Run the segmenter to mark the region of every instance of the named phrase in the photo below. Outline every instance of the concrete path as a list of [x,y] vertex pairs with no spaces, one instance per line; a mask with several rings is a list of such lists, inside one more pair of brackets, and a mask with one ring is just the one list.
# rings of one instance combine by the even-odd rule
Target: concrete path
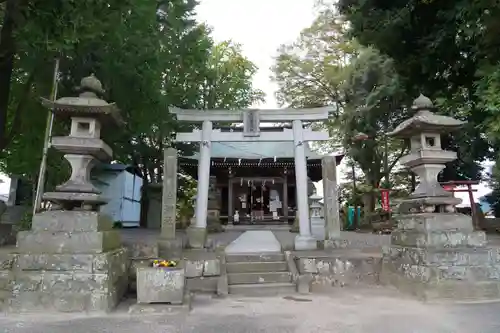
[[281,252],[281,247],[280,243],[275,236],[272,231],[266,230],[254,230],[250,231],[246,231],[242,234],[225,248],[225,253],[228,254],[256,253],[268,253]]
[[286,333],[436,333],[500,333],[500,303],[464,305],[430,305],[414,301],[380,288],[362,289],[340,288],[330,295],[320,295],[298,296],[291,298],[276,297],[266,298],[238,298],[214,299],[200,298],[195,302],[193,311],[188,314],[183,313],[138,315],[131,316],[124,311],[105,316],[37,315],[21,316],[7,315],[0,318],[0,333],[87,333],[92,332],[115,333]]

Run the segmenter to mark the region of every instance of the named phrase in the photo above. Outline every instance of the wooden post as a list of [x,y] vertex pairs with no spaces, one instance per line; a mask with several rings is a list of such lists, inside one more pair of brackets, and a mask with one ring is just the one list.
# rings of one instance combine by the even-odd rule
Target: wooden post
[[474,200],[472,186],[472,184],[467,184],[467,188],[471,207],[471,212],[474,225],[476,230],[479,230],[480,226],[479,225],[479,219],[478,219],[476,206]]
[[285,220],[288,224],[288,184],[287,175],[285,172],[284,176],[283,191],[284,191],[283,196],[283,212]]
[[233,210],[233,180],[232,175],[229,176],[228,187],[228,224],[233,222],[234,211]]

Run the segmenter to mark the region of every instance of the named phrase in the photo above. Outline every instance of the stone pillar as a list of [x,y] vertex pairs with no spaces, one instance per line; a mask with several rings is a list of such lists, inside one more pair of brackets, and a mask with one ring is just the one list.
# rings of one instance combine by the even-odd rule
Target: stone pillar
[[161,231],[158,243],[159,255],[164,259],[168,260],[181,259],[182,249],[182,239],[176,239],[176,220],[177,186],[177,150],[173,148],[168,148],[164,150],[164,164],[163,171],[162,194],[161,227]]
[[333,243],[340,239],[340,235],[341,225],[339,213],[338,192],[337,194],[336,160],[335,156],[326,156],[322,158],[322,168],[323,190],[324,209],[325,227],[325,247],[332,247]]
[[198,164],[198,181],[197,188],[196,215],[195,225],[190,227],[187,231],[188,236],[189,246],[193,248],[204,248],[207,234],[207,220],[208,196],[210,176],[211,148],[211,142],[212,122],[207,120],[202,123],[202,140],[200,143],[200,154]]
[[228,185],[228,224],[233,223],[234,218],[234,210],[233,195],[234,197],[233,188],[233,179],[231,175],[229,176]]
[[309,216],[308,193],[307,164],[306,166],[305,144],[308,144],[304,141],[303,134],[302,120],[293,120],[293,128],[295,152],[296,193],[300,232],[295,239],[295,250],[308,250],[317,248],[317,242],[312,236]]
[[288,218],[288,176],[285,172],[284,176],[284,180],[283,191],[284,191],[283,196],[283,214],[286,222],[289,223]]
[[175,239],[176,214],[177,183],[177,150],[172,148],[168,148],[164,150],[164,158],[162,200],[161,236],[162,239]]
[[220,191],[217,186],[217,178],[214,176],[210,176],[209,189],[208,201],[207,210],[207,232],[220,232],[223,230],[220,221]]

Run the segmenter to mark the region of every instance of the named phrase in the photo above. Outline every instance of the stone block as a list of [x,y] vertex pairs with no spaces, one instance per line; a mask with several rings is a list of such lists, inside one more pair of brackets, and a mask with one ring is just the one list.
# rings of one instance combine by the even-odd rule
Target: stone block
[[107,312],[115,307],[119,299],[116,292],[106,293],[88,292],[84,293],[80,292],[70,292],[60,293],[52,291],[21,291],[16,294],[16,296],[8,301],[7,311],[14,312],[32,312],[37,311],[44,312],[63,312],[67,313],[78,312]]
[[204,262],[203,276],[209,277],[212,276],[216,276],[220,275],[221,271],[220,266],[220,260],[216,258],[217,259],[209,259]]
[[185,272],[185,276],[188,278],[192,278],[199,277],[203,276],[203,273],[205,262],[204,260],[185,260],[184,264]]
[[217,292],[218,281],[219,277],[200,277],[198,278],[190,278],[186,279],[186,288],[191,292],[215,293]]
[[311,232],[313,236],[316,240],[322,241],[325,240],[325,232],[326,234],[325,227],[325,221],[323,218],[317,217],[313,217],[315,218],[311,218]]
[[33,216],[32,225],[31,230],[34,232],[41,231],[64,232],[91,232],[112,230],[113,226],[113,223],[110,217],[102,213],[91,211],[56,211],[47,211],[39,213]]
[[349,241],[344,239],[327,239],[323,241],[323,249],[327,250],[330,249],[336,249],[347,248],[349,245]]
[[77,254],[82,253],[101,253],[116,249],[120,246],[120,236],[119,231],[116,230],[97,232],[61,232],[39,231],[22,231],[17,234],[17,247],[21,253],[73,253]]
[[420,213],[418,214],[398,215],[398,229],[405,230],[415,230],[421,232],[451,231],[456,230],[462,231],[466,233],[469,233],[473,231],[473,225],[471,217],[463,214],[451,213],[444,213],[440,214],[430,213]]
[[457,230],[443,231],[434,231],[425,233],[412,230],[394,230],[391,235],[391,244],[396,245],[410,247],[433,247],[437,248],[468,247],[485,247],[487,243],[486,234],[481,231],[472,232],[470,233]]
[[183,242],[181,238],[169,239],[164,239],[160,238],[158,241],[158,248],[160,257],[166,260],[180,260],[182,256]]
[[191,248],[200,249],[205,247],[207,240],[207,229],[205,228],[199,228],[192,226],[186,230],[186,231],[188,239],[188,246]]
[[150,267],[146,268],[138,268],[137,273],[137,303],[159,303],[182,304],[184,296],[185,279],[184,270],[181,268],[157,268]]
[[437,300],[444,301],[469,301],[496,300],[500,299],[500,284],[496,280],[480,281],[474,281],[458,279],[448,279],[428,281],[423,281],[417,278],[412,278],[394,270],[390,263],[384,263],[381,276],[381,282],[385,284],[389,284],[394,286],[401,291],[412,295],[422,300],[427,301]]
[[332,254],[334,255],[311,257],[304,257],[296,259],[298,270],[302,276],[311,276],[312,281],[311,285],[316,292],[318,288],[327,287],[353,285],[361,283],[368,284],[378,284],[382,261],[380,257],[361,254]]
[[299,234],[295,238],[294,242],[294,246],[296,251],[307,250],[313,250],[317,249],[317,241],[314,237],[310,236],[303,236]]
[[13,272],[12,291],[12,297],[9,301],[8,309],[15,312],[32,311],[84,312],[91,311],[109,311],[115,307],[126,290],[128,282],[127,252],[123,247],[110,252],[98,254],[20,254],[18,269]]
[[301,294],[309,294],[311,291],[311,283],[313,279],[313,275],[311,274],[306,274],[304,275],[300,275],[297,280],[297,292]]
[[492,249],[482,248],[443,248],[439,249],[429,248],[416,248],[396,246],[388,247],[384,255],[394,263],[412,265],[441,266],[446,265],[450,266],[473,265],[487,265],[491,263],[497,263],[500,261],[494,259],[496,251]]
[[130,258],[137,259],[154,259],[159,258],[159,245],[156,243],[143,243],[131,242],[123,241],[123,245],[127,248]]
[[24,271],[65,271],[80,272],[93,273],[93,267],[94,255],[90,254],[37,254],[31,253],[29,254],[19,254],[17,262],[17,269]]

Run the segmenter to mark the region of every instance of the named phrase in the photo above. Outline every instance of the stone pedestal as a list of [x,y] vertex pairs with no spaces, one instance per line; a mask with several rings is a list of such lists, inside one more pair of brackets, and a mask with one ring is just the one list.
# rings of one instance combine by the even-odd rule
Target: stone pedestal
[[17,237],[19,255],[16,269],[14,273],[14,285],[12,297],[9,301],[8,309],[18,312],[44,310],[49,311],[72,312],[109,311],[115,307],[127,289],[128,279],[126,250],[120,247],[119,232],[112,229],[112,220],[97,212],[85,211],[47,211],[33,216],[32,230],[20,232]]
[[398,228],[392,233],[391,246],[385,250],[382,274],[381,278],[383,282],[389,283],[424,300],[433,299],[455,299],[460,300],[493,299],[500,298],[500,258],[497,251],[486,247],[487,243],[485,233],[481,231],[473,231],[472,220],[470,216],[453,213],[446,214],[428,213],[403,215],[398,218]]
[[205,228],[199,228],[195,226],[190,226],[186,231],[188,239],[188,247],[191,248],[204,248],[207,240],[207,229]]
[[184,299],[185,278],[184,269],[182,268],[167,268],[145,267],[137,268],[137,303],[166,303],[176,305],[182,304]]
[[307,250],[316,250],[317,248],[317,239],[311,236],[303,236],[299,234],[295,237],[294,246],[294,247],[296,251]]

